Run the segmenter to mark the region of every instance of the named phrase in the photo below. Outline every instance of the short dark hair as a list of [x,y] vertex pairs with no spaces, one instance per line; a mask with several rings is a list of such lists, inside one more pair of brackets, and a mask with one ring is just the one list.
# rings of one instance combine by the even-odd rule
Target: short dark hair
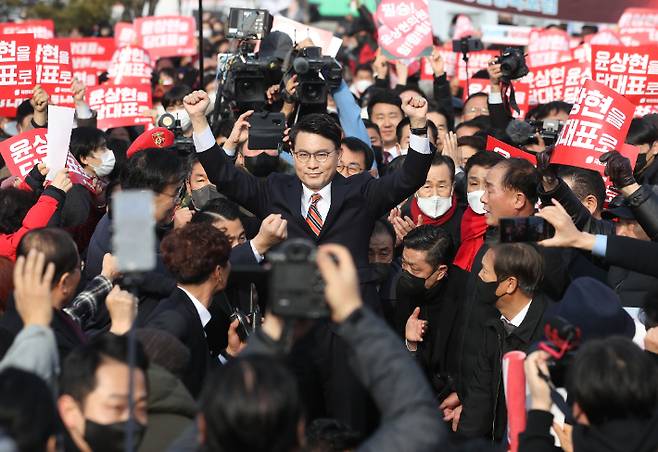
[[319,135],[331,141],[337,150],[341,147],[340,146],[342,135],[342,131],[338,123],[330,115],[322,113],[307,114],[299,120],[293,127],[290,133],[290,138],[293,149],[294,149],[297,135],[301,132]]
[[240,219],[240,213],[239,206],[235,203],[225,198],[217,198],[211,200],[198,212],[192,217],[191,223],[213,223],[219,220],[224,219],[228,221],[232,221]]
[[12,234],[18,231],[21,227],[22,223],[28,212],[36,204],[37,198],[34,192],[13,187],[0,190],[0,234]]
[[73,239],[66,231],[56,228],[40,228],[31,230],[22,237],[17,248],[16,255],[18,257],[27,255],[33,249],[44,254],[46,263],[53,263],[55,267],[55,271],[52,283],[54,288],[64,274],[71,273],[80,267],[80,259],[77,247]]
[[70,150],[71,153],[79,162],[81,157],[88,157],[95,149],[106,146],[107,142],[106,134],[102,130],[92,127],[78,127],[73,129],[71,133]]
[[20,451],[45,451],[49,438],[57,433],[58,425],[58,417],[53,395],[45,381],[33,373],[15,368],[7,368],[0,373],[0,429],[13,440]]
[[457,132],[460,128],[467,127],[476,128],[479,130],[486,130],[487,126],[486,128],[480,121],[475,121],[480,117],[468,121],[464,121],[459,124],[455,127],[455,132]]
[[428,99],[428,113],[437,113],[441,115],[445,118],[448,130],[454,130],[454,117],[447,112],[445,108],[439,106],[437,102],[432,99]]
[[455,164],[452,159],[453,158],[436,153],[433,157],[431,162],[431,166],[435,166],[446,165],[450,171],[451,181],[454,182],[455,178]]
[[20,125],[26,117],[34,113],[34,109],[31,104],[30,99],[26,99],[18,105],[17,109],[16,118],[17,123]]
[[350,427],[335,419],[317,418],[306,428],[307,450],[315,452],[327,452],[351,450],[356,450],[363,439],[361,435],[350,428]]
[[629,339],[622,337],[611,337],[603,339],[589,341],[580,348],[568,372],[568,394],[580,407],[586,415],[591,425],[598,426],[611,420],[628,419],[649,419],[653,417],[658,400],[658,387],[656,383],[656,369],[654,364],[645,356],[644,352]]
[[[104,334],[90,342],[74,349],[64,360],[59,381],[60,394],[65,394],[70,396],[80,404],[84,403],[87,396],[95,389],[97,384],[96,373],[105,360],[112,359],[128,366],[128,337],[111,334]],[[139,342],[136,342],[136,351],[135,367],[143,372],[145,376],[148,366],[148,361]]]
[[488,94],[483,92],[477,92],[468,96],[466,100],[464,101],[464,105],[470,101],[471,100],[478,97],[484,97],[488,99]]
[[367,129],[372,129],[376,130],[378,134],[381,134],[379,126],[375,123],[370,120],[371,119],[364,118],[362,120]]
[[341,142],[341,144],[346,146],[350,151],[364,155],[365,165],[365,171],[367,171],[372,167],[374,160],[374,153],[370,146],[358,138],[354,137],[345,137]]
[[503,243],[495,245],[492,249],[494,256],[494,270],[498,280],[501,281],[509,277],[514,277],[517,279],[519,288],[525,295],[530,296],[534,295],[543,277],[543,259],[539,252],[531,245],[524,243]]
[[467,178],[470,171],[473,166],[480,166],[486,168],[491,168],[504,159],[501,155],[495,152],[489,151],[478,151],[468,159],[466,163],[464,168],[464,172]]
[[464,136],[458,139],[457,144],[459,146],[468,146],[473,148],[479,151],[485,150],[486,146],[486,140],[480,136],[474,135],[472,136]]
[[167,92],[163,95],[161,102],[164,109],[182,102],[184,97],[191,93],[192,89],[188,86],[184,84],[174,86]]
[[205,443],[206,449],[220,452],[224,451],[281,452],[292,450],[298,445],[297,428],[302,413],[300,395],[295,378],[282,362],[273,357],[262,355],[250,355],[232,360],[208,376],[200,398],[201,411],[207,424]]
[[364,63],[362,64],[357,65],[354,71],[354,75],[355,75],[360,71],[367,71],[371,73],[372,75],[374,72],[372,66],[369,64]]
[[208,223],[198,223],[186,225],[169,233],[163,240],[160,247],[164,264],[180,284],[198,284],[206,281],[217,266],[226,267],[230,255],[231,247],[224,233]]
[[174,147],[168,148],[149,148],[134,154],[126,163],[121,175],[121,185],[123,189],[149,189],[155,192],[162,192],[168,185],[181,184],[187,176],[189,170],[185,160],[179,157]]
[[[404,128],[408,126],[410,127],[410,120],[408,117],[404,117],[398,124],[396,128],[396,136],[398,143],[401,141]],[[427,124],[428,130],[430,130],[435,138],[438,138],[438,127],[430,120],[426,120]]]
[[224,119],[214,123],[213,126],[212,131],[215,138],[222,136],[228,138],[234,126],[235,121],[230,119]]
[[368,117],[372,120],[372,111],[375,105],[380,103],[393,105],[397,107],[404,117],[402,109],[402,102],[399,96],[395,94],[391,91],[382,89],[378,89],[373,95],[370,100],[367,107]]
[[443,228],[430,225],[423,225],[414,229],[405,236],[403,243],[405,248],[426,252],[426,260],[431,266],[435,268],[441,265],[448,265],[453,260],[453,243],[451,237]]
[[500,167],[505,169],[505,175],[503,176],[502,185],[509,190],[517,190],[524,194],[531,204],[535,205],[538,200],[538,192],[537,188],[539,183],[539,174],[537,170],[531,163],[524,159],[516,158],[509,158],[497,163],[495,167]]
[[391,238],[394,245],[395,245],[396,236],[395,231],[392,225],[386,219],[380,219],[375,222],[371,236],[383,234],[387,235]]
[[563,113],[569,114],[572,108],[573,104],[568,103],[563,101],[553,101],[548,103],[540,105],[534,112],[534,118],[537,120],[543,120],[554,112],[558,113],[562,112]]
[[572,190],[579,200],[583,201],[587,196],[592,195],[596,198],[598,210],[602,210],[603,208],[606,196],[606,188],[602,176],[596,171],[570,166],[563,166],[558,169],[558,174],[563,180],[568,178],[573,180],[573,186]]
[[631,122],[625,141],[626,143],[637,146],[637,145],[646,144],[650,145],[654,142],[658,140],[658,129],[648,120],[644,118],[634,118]]

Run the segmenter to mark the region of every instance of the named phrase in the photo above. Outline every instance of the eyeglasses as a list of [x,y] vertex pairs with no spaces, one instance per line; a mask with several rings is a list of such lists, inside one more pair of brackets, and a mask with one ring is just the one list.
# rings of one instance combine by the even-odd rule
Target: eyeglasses
[[346,165],[340,163],[337,165],[337,169],[340,173],[341,172],[345,169],[347,169],[347,173],[350,175],[360,174],[363,170],[360,166],[356,164],[352,164]]
[[184,196],[185,192],[185,184],[181,184],[177,189],[175,194],[173,195],[163,192],[156,192],[156,193],[164,195],[177,201],[181,200]]
[[310,161],[312,156],[317,162],[322,163],[326,162],[331,154],[336,151],[322,151],[314,153],[310,153],[305,151],[293,152],[293,155],[302,163],[306,163]]

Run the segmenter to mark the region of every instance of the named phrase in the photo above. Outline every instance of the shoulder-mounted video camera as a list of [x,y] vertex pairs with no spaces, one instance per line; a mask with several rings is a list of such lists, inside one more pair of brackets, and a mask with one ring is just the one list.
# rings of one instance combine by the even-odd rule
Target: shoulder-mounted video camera
[[297,75],[299,83],[294,99],[302,105],[326,105],[328,94],[339,87],[342,80],[342,69],[336,60],[329,56],[323,56],[321,47],[306,47],[292,50],[285,63],[285,74],[282,81],[284,85],[292,76]]

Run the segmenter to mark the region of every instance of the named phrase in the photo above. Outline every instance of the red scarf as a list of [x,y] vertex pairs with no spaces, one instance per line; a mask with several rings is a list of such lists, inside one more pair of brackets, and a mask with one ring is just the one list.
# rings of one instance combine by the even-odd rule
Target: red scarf
[[469,206],[465,211],[462,218],[461,227],[461,243],[454,260],[455,265],[467,271],[471,271],[474,259],[483,244],[487,227],[485,215],[481,215],[474,212]]
[[445,214],[437,218],[432,218],[424,214],[420,209],[417,202],[417,198],[414,196],[412,199],[410,206],[410,212],[412,218],[415,224],[420,214],[422,218],[422,224],[425,225],[430,224],[428,225],[438,226],[442,225],[449,221],[453,216],[457,206],[456,197],[457,196],[453,195],[452,200],[452,204],[450,208]]

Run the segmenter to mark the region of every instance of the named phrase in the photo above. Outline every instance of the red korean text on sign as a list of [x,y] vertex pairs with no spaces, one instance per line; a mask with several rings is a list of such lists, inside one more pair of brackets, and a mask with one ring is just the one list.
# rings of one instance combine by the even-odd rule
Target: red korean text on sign
[[404,59],[430,55],[432,50],[432,30],[428,5],[428,0],[379,0],[375,14],[378,34],[378,42],[382,48],[384,55],[392,59]]
[[144,17],[136,19],[134,25],[137,36],[137,45],[147,50],[153,59],[158,59],[164,57],[186,56],[195,55],[197,52],[194,33],[196,28],[194,17],[174,16],[158,16],[156,17]]
[[530,95],[529,104],[534,105],[543,104],[555,101],[563,101],[574,104],[581,86],[584,81],[591,78],[590,65],[573,60],[573,61],[559,63],[552,65],[531,68],[530,73],[522,80],[527,82],[530,86]]
[[98,127],[102,129],[151,123],[152,119],[147,113],[152,108],[151,92],[150,85],[103,85],[87,91],[87,101],[91,109],[97,111]]
[[653,103],[658,103],[658,49],[654,46],[647,46],[627,48],[622,46],[592,46],[592,78],[621,94],[636,104]]
[[603,174],[605,167],[598,159],[602,154],[610,151],[619,149],[623,144],[635,110],[635,105],[621,95],[606,86],[588,79],[584,84],[557,141],[551,160],[552,163],[574,166],[598,171]]
[[25,34],[33,36],[34,38],[45,39],[50,39],[54,37],[54,22],[50,19],[45,19],[41,20],[30,20],[18,23],[10,22],[12,23],[0,23],[0,35],[6,35]]
[[491,136],[487,136],[486,150],[489,151],[495,152],[506,158],[520,158],[526,160],[532,164],[536,166],[537,162],[536,157],[532,154],[524,151],[501,141]]
[[528,66],[531,67],[543,66],[557,63],[571,59],[570,40],[568,33],[558,29],[551,29],[547,30],[534,30],[531,33],[528,48]]
[[36,72],[35,61],[36,43],[34,38],[28,35],[2,35],[0,38],[0,98],[9,99],[22,99],[31,96],[32,89],[36,83]]
[[134,46],[128,46],[117,49],[114,53],[108,72],[109,77],[114,84],[149,84],[151,80],[151,76],[153,68],[153,63],[148,52],[142,48]]

